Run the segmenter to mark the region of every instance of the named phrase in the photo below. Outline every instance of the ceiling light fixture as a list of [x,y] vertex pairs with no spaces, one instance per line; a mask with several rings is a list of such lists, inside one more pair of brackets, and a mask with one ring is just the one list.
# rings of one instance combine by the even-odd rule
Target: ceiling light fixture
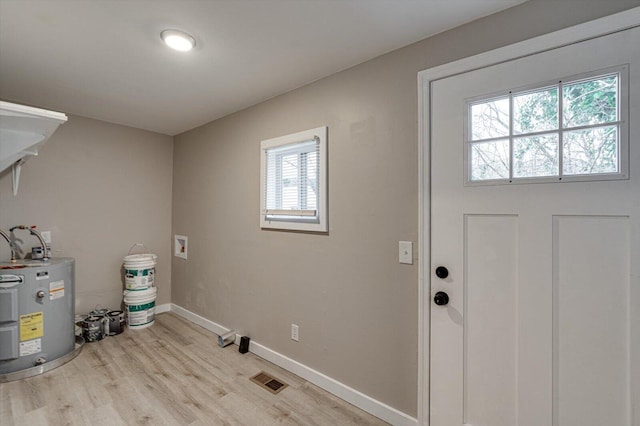
[[196,43],[194,38],[190,35],[182,31],[176,30],[165,30],[161,32],[161,37],[165,44],[171,48],[183,52],[187,52],[194,48]]

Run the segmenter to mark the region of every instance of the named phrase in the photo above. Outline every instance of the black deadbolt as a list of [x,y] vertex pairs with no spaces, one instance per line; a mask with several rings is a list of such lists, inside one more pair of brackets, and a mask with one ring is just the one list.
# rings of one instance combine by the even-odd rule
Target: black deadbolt
[[439,278],[444,279],[448,277],[449,273],[448,269],[446,267],[442,266],[438,266],[435,271],[436,276]]
[[435,294],[434,299],[435,304],[441,306],[447,305],[449,301],[449,297],[447,293],[440,291]]

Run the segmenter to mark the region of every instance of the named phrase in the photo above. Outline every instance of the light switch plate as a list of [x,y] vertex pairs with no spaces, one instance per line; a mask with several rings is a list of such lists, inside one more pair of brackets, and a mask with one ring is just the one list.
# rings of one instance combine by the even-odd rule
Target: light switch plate
[[408,264],[413,264],[412,241],[399,241],[399,263]]

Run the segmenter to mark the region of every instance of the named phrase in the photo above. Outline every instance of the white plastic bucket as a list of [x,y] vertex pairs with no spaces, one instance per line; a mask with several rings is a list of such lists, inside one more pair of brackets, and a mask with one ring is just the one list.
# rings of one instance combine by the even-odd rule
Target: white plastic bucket
[[157,257],[155,254],[132,254],[124,257],[125,283],[125,289],[133,291],[142,291],[154,286],[155,269]]
[[157,290],[155,287],[151,287],[146,290],[130,291],[124,290],[124,300],[126,312],[126,317],[127,327],[130,329],[142,329],[153,325],[155,313],[155,302],[157,294]]

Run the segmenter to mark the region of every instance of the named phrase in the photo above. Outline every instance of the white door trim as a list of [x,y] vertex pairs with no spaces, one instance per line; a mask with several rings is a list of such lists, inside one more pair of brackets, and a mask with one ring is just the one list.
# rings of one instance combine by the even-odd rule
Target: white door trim
[[430,154],[431,145],[430,132],[431,82],[462,73],[554,49],[638,26],[640,26],[640,6],[622,12],[494,50],[418,72],[419,154],[419,254],[418,260],[419,276],[419,303],[418,382],[418,424],[427,426],[429,422],[429,370],[428,366],[430,350],[429,345],[431,293],[430,236],[431,185]]

